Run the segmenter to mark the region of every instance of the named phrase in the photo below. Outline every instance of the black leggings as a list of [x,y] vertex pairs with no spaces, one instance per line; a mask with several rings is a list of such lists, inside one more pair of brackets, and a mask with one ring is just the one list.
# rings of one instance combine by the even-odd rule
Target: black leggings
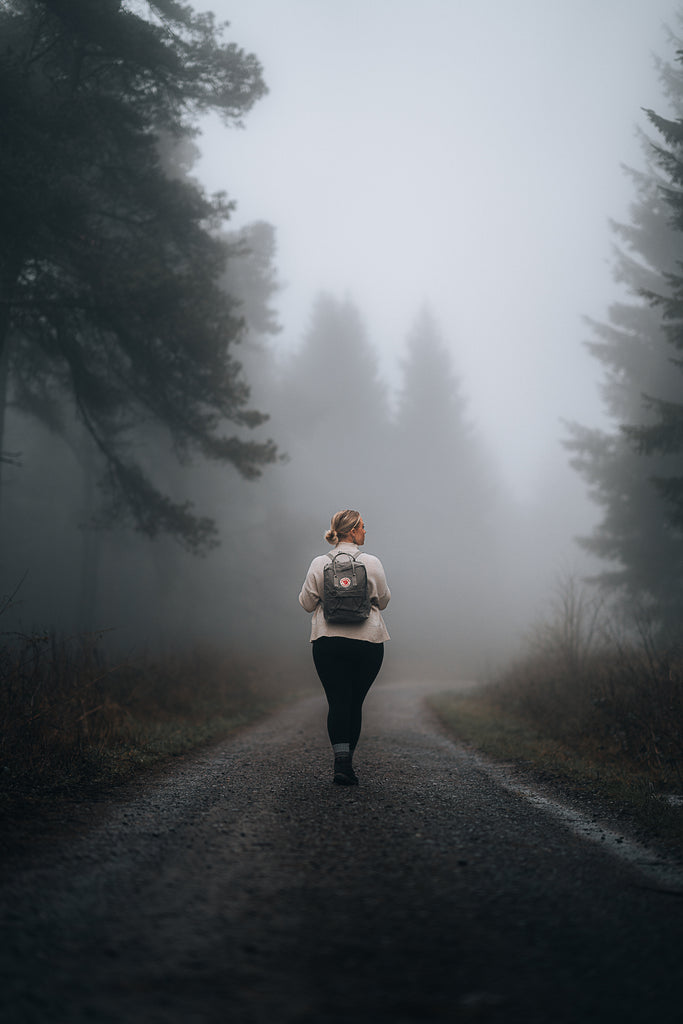
[[362,704],[381,667],[384,651],[383,644],[341,637],[321,637],[312,642],[312,650],[315,667],[326,694],[328,706],[327,728],[331,744],[349,744],[351,752],[355,748],[361,731],[362,713]]

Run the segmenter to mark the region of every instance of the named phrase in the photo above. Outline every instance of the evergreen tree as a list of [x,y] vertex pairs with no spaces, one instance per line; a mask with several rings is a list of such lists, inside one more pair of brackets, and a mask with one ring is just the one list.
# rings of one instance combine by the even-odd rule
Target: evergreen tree
[[308,330],[300,347],[284,367],[279,395],[273,403],[273,416],[289,459],[287,466],[286,500],[305,538],[307,520],[314,536],[320,536],[321,511],[325,517],[344,507],[362,507],[364,516],[371,522],[382,501],[382,488],[378,488],[378,474],[385,472],[389,432],[389,416],[386,389],[380,377],[376,355],[359,312],[350,298],[340,299],[323,292],[315,301]]
[[[301,345],[281,365],[270,405],[273,426],[287,457],[286,464],[273,470],[266,483],[267,506],[261,547],[263,579],[261,615],[269,615],[269,627],[283,645],[304,643],[308,624],[292,591],[291,580],[301,581],[312,556],[330,549],[323,538],[330,516],[342,507],[360,508],[369,526],[368,549],[382,556],[386,498],[393,482],[388,478],[389,418],[386,390],[380,377],[376,355],[362,317],[352,300],[325,293],[317,295]],[[277,563],[279,571],[274,579],[271,569]]]
[[217,109],[227,124],[237,124],[265,90],[258,61],[224,40],[211,14],[197,14],[178,0],[147,0],[145,17],[116,0],[10,0],[0,14],[0,106],[3,118],[3,145],[0,151],[0,371],[0,433],[7,385],[14,400],[59,430],[66,418],[64,404],[72,406],[94,441],[105,469],[102,481],[110,515],[129,519],[149,537],[168,530],[194,551],[213,541],[216,527],[209,518],[196,516],[186,501],[171,498],[154,483],[153,452],[144,460],[135,450],[139,427],[153,421],[167,432],[178,457],[200,456],[233,464],[245,477],[255,477],[276,454],[272,441],[246,441],[238,431],[261,424],[266,417],[248,407],[249,391],[230,349],[245,329],[236,302],[220,286],[229,249],[213,230],[230,215],[231,205],[224,196],[209,197],[186,177],[168,175],[163,164],[163,142],[191,138],[198,113]]
[[282,287],[277,275],[276,262],[276,236],[274,226],[264,221],[258,221],[247,225],[238,231],[230,234],[227,239],[231,246],[231,254],[222,283],[227,293],[238,298],[241,312],[249,332],[249,342],[252,347],[263,347],[263,339],[278,334],[281,330],[276,311],[272,304],[274,297]]
[[285,369],[281,405],[285,412],[292,442],[299,438],[324,450],[332,447],[346,458],[352,457],[360,475],[366,462],[375,459],[378,441],[387,424],[388,417],[386,393],[379,376],[377,360],[360,313],[350,298],[341,300],[322,292],[314,303],[309,327],[302,344]]
[[[603,519],[592,536],[581,540],[586,548],[611,564],[597,579],[631,608],[653,604],[663,625],[678,622],[683,608],[683,492],[682,465],[683,381],[676,367],[676,352],[683,344],[683,337],[674,320],[681,315],[683,240],[683,209],[678,191],[683,180],[683,121],[663,119],[650,110],[646,112],[662,142],[653,142],[642,136],[647,163],[645,173],[630,172],[636,192],[630,223],[613,225],[618,240],[614,274],[630,294],[630,301],[619,301],[610,308],[608,323],[589,322],[594,336],[588,347],[605,369],[603,393],[606,410],[615,427],[604,431],[573,425],[567,447],[574,453],[573,463],[584,476],[596,501],[603,507]],[[683,113],[683,75],[680,68],[660,62],[660,77],[665,95],[676,113]]]
[[[264,615],[269,617],[268,631],[272,641],[292,642],[291,623],[283,611],[291,602],[291,581],[281,580],[286,593],[279,595],[273,572],[281,557],[276,544],[286,549],[287,528],[283,528],[283,482],[290,468],[275,466],[259,484],[238,478],[234,472],[216,472],[213,466],[205,464],[192,471],[193,490],[203,495],[203,503],[213,512],[220,532],[230,539],[208,562],[191,564],[184,552],[166,553],[164,558],[179,562],[175,580],[182,580],[182,591],[175,603],[181,614],[189,615],[183,599],[188,587],[194,594],[190,616],[195,632],[218,636],[236,646],[252,647],[262,642]],[[272,409],[279,392],[279,362],[272,339],[281,331],[273,301],[281,287],[276,270],[276,239],[274,226],[259,220],[225,236],[231,250],[221,285],[237,302],[245,330],[240,345],[240,361],[253,388],[254,396],[259,405]],[[283,424],[277,424],[278,436],[284,432]],[[239,579],[239,588],[228,584]],[[255,428],[256,437],[263,428]]]
[[[667,273],[665,279],[666,291],[645,293],[656,310],[661,313],[663,335],[672,349],[670,360],[673,370],[675,396],[667,400],[646,392],[643,397],[646,410],[654,414],[655,422],[625,428],[626,435],[640,452],[647,455],[654,453],[674,456],[669,471],[653,477],[656,486],[667,502],[668,519],[677,531],[683,530],[683,382],[678,375],[683,368],[683,277],[678,259],[675,271]],[[654,146],[654,160],[667,182],[659,188],[669,209],[669,226],[680,236],[683,230],[683,119],[668,120],[648,109],[647,115],[668,148]],[[679,62],[683,64],[683,53],[679,52]]]
[[468,449],[473,439],[473,431],[468,419],[459,381],[454,374],[451,357],[443,341],[434,317],[428,308],[424,307],[418,315],[408,338],[408,354],[403,366],[404,383],[399,398],[397,425],[398,431],[417,453],[421,452],[426,458],[419,457],[419,464],[425,472],[430,472],[434,462],[430,456],[448,451],[448,460],[456,463]]
[[[399,397],[390,477],[394,522],[387,525],[393,548],[406,556],[397,558],[394,573],[398,592],[414,593],[420,571],[425,600],[406,602],[404,614],[396,610],[397,634],[409,639],[408,652],[464,670],[481,667],[480,652],[506,642],[497,612],[504,609],[507,598],[503,557],[498,526],[505,513],[502,497],[481,441],[467,415],[465,400],[449,354],[432,313],[426,308],[420,312],[409,335],[407,358],[403,366],[404,382]],[[494,634],[485,642],[484,629],[490,634]]]

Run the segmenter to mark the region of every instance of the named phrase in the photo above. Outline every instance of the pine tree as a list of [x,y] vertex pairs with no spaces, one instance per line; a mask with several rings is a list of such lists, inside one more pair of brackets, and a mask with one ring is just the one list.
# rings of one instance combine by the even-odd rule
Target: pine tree
[[[586,548],[611,564],[597,579],[630,609],[651,605],[662,624],[677,623],[683,610],[683,531],[681,461],[683,381],[675,365],[676,350],[683,342],[674,320],[681,312],[680,262],[683,257],[683,211],[677,191],[683,178],[682,122],[665,120],[648,110],[647,115],[665,145],[642,138],[647,162],[646,172],[629,171],[636,190],[630,223],[613,225],[618,241],[614,274],[631,295],[630,301],[619,301],[610,308],[608,323],[589,322],[594,336],[588,347],[605,368],[603,398],[614,428],[604,431],[572,425],[568,448],[574,453],[573,462],[588,482],[592,494],[603,510],[603,519],[592,536],[581,540]],[[660,62],[659,69],[664,92],[675,112],[683,112],[683,75],[680,69]]]
[[388,418],[386,392],[379,375],[376,355],[369,340],[364,322],[351,298],[339,299],[328,293],[321,293],[315,300],[308,329],[302,343],[285,369],[282,401],[292,439],[305,438],[309,444],[316,437],[321,449],[331,445],[346,458],[352,458],[360,474],[367,459],[371,459]]
[[[646,291],[646,296],[661,316],[663,334],[672,350],[670,360],[675,394],[670,398],[658,397],[651,392],[645,392],[643,397],[645,409],[653,414],[656,422],[625,427],[625,434],[641,454],[650,455],[654,453],[672,457],[669,472],[664,468],[653,478],[656,486],[667,502],[668,520],[677,531],[683,530],[683,382],[679,376],[683,367],[683,276],[680,271],[681,263],[677,261],[676,270],[665,275],[666,291]],[[651,109],[646,114],[668,148],[660,145],[654,147],[654,160],[667,183],[659,187],[669,211],[668,224],[680,238],[683,232],[683,119],[672,121],[659,116]],[[679,50],[678,60],[683,65],[683,54]]]
[[[271,629],[277,631],[280,645],[299,644],[306,638],[307,623],[296,600],[292,601],[291,579],[301,582],[312,557],[329,549],[323,537],[332,514],[342,507],[359,508],[370,527],[367,550],[380,555],[384,541],[385,503],[393,481],[388,479],[389,415],[386,390],[380,376],[376,354],[362,317],[353,300],[324,293],[317,296],[300,347],[279,365],[271,406],[273,427],[286,454],[287,463],[270,474],[265,487],[268,497],[267,520],[260,547],[263,579],[260,615],[270,615]],[[271,566],[278,564],[278,571],[274,579]]]
[[135,451],[140,428],[153,422],[166,432],[179,459],[194,455],[234,464],[245,477],[259,476],[263,465],[276,457],[273,442],[245,440],[239,432],[264,422],[264,415],[248,408],[249,390],[231,350],[245,329],[237,304],[220,285],[229,250],[214,230],[228,219],[233,205],[222,195],[210,197],[186,177],[168,175],[163,163],[164,141],[190,139],[199,113],[217,109],[226,124],[236,124],[265,91],[258,60],[224,41],[212,15],[197,14],[178,0],[147,0],[145,17],[116,0],[11,0],[0,15],[0,105],[3,117],[3,144],[0,153],[0,368],[5,370],[0,419],[4,423],[5,391],[22,408],[60,430],[73,409],[94,441],[104,468],[102,480],[109,517],[130,520],[149,537],[167,530],[194,551],[214,541],[215,527],[210,519],[194,515],[189,502],[172,499],[154,483],[153,452],[144,459]]
[[[503,499],[482,443],[469,418],[461,384],[453,369],[451,356],[432,313],[426,308],[419,313],[408,337],[407,357],[403,365],[403,386],[399,396],[390,477],[394,521],[388,524],[393,549],[401,552],[394,575],[398,591],[413,592],[421,576],[425,600],[410,602],[410,615],[403,620],[395,613],[398,634],[410,638],[409,650],[432,660],[447,659],[448,664],[466,671],[481,667],[477,660],[486,646],[491,654],[497,643],[505,643],[497,614],[507,597],[498,525],[504,515]],[[494,635],[485,642],[483,626],[491,633],[491,622],[495,624]]]
[[386,389],[379,373],[377,358],[362,317],[352,300],[321,293],[314,303],[309,326],[301,345],[284,367],[279,395],[273,403],[273,416],[288,456],[287,479],[283,484],[288,505],[300,519],[300,527],[304,532],[304,520],[310,516],[311,529],[320,537],[321,512],[325,517],[344,507],[362,508],[364,516],[371,521],[380,508],[384,488],[378,487],[378,474],[385,472],[389,439],[389,414]]

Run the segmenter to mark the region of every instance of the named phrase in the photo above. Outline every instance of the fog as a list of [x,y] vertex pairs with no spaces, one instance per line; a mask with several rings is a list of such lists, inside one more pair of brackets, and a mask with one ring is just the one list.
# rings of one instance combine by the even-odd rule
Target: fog
[[123,530],[83,531],[89,486],[67,448],[15,412],[11,447],[22,452],[22,466],[8,468],[4,515],[14,524],[16,542],[4,558],[5,592],[23,580],[7,623],[16,628],[102,629],[124,650],[165,647],[197,640],[260,652],[305,650],[309,626],[296,598],[310,560],[322,551],[331,513],[346,506],[360,510],[369,529],[365,548],[383,559],[393,597],[386,614],[394,663],[430,662],[457,672],[481,672],[511,654],[562,573],[593,570],[574,538],[591,530],[598,517],[562,446],[566,420],[601,425],[600,368],[584,349],[586,315],[601,320],[620,291],[612,276],[610,219],[627,220],[633,189],[621,165],[641,166],[642,107],[664,107],[652,54],[670,58],[663,23],[673,17],[674,4],[652,0],[523,0],[482,3],[471,0],[349,0],[343,5],[319,0],[217,0],[192,4],[231,22],[230,39],[260,58],[270,91],[236,132],[207,117],[196,141],[201,154],[191,173],[209,192],[225,190],[237,205],[230,228],[252,232],[254,244],[276,245],[272,269],[280,285],[267,302],[281,329],[273,334],[249,311],[250,287],[236,262],[226,281],[243,302],[250,330],[240,354],[256,407],[272,415],[257,437],[273,437],[288,458],[247,483],[231,468],[201,465],[163,469],[164,485],[218,520],[222,546],[198,560],[167,539],[150,542]]
[[396,387],[408,327],[423,301],[431,304],[442,325],[477,422],[496,453],[502,472],[519,497],[534,496],[548,458],[556,456],[561,416],[596,422],[602,414],[594,364],[582,347],[582,316],[602,317],[616,290],[611,277],[609,218],[624,218],[634,192],[620,165],[642,163],[635,127],[645,125],[641,109],[663,105],[651,54],[668,55],[663,25],[676,9],[672,0],[495,0],[485,3],[463,0],[353,0],[343,5],[317,0],[217,2],[197,4],[230,21],[233,38],[261,59],[270,93],[253,111],[239,136],[209,123],[200,144],[204,155],[197,173],[208,189],[226,189],[237,202],[236,224],[262,218],[277,226],[280,273],[286,285],[277,303],[283,326],[282,346],[297,346],[307,323],[311,304],[319,288],[352,296],[363,312],[387,380]]

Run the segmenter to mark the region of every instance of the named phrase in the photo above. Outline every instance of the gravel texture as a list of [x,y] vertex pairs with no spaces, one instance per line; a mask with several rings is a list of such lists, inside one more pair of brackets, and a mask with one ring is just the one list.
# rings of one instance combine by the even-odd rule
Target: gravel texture
[[376,684],[366,702],[365,725],[356,759],[360,787],[333,787],[322,695],[309,697],[139,788],[137,796],[108,805],[90,828],[7,863],[1,885],[2,971],[0,1018],[10,1024],[113,1022],[124,1024],[349,1024],[409,1024],[468,1021],[536,1024],[680,1021],[683,1002],[683,890],[664,886],[573,829],[543,805],[510,788],[479,759],[447,738],[423,706],[424,685]]

